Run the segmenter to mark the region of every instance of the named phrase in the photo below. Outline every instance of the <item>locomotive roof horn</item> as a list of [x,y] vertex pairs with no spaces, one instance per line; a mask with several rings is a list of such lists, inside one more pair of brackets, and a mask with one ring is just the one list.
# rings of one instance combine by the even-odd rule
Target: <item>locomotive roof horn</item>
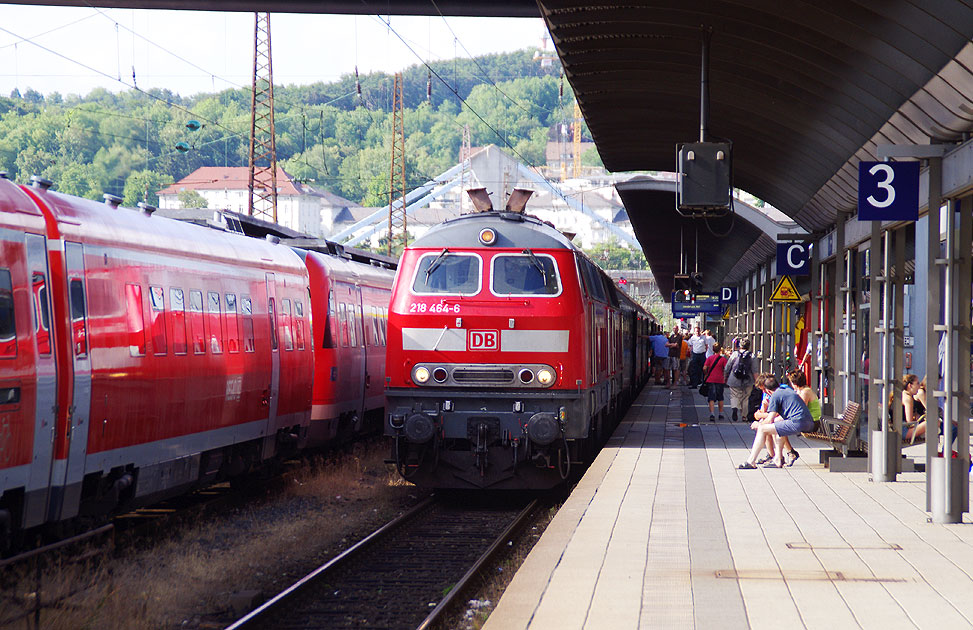
[[488,212],[493,210],[492,202],[486,189],[487,188],[476,188],[472,189],[468,189],[467,193],[471,200],[477,212]]
[[506,206],[506,211],[515,213],[522,214],[529,199],[534,191],[527,189],[520,189],[518,188],[513,190],[508,199]]

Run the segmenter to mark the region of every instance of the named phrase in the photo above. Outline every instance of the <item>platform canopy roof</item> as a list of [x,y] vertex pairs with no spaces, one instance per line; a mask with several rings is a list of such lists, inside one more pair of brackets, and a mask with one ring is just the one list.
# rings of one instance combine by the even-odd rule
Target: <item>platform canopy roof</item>
[[[708,139],[733,141],[733,184],[774,205],[812,234],[824,232],[835,223],[837,212],[856,207],[858,161],[875,158],[876,144],[918,144],[958,142],[973,130],[973,6],[964,0],[824,0],[793,2],[774,0],[539,1],[495,0],[50,0],[38,4],[326,13],[512,16],[538,16],[545,19],[564,69],[604,163],[610,171],[672,171],[675,167],[675,144],[699,139],[701,30],[711,30]],[[663,254],[680,219],[672,214],[672,197],[654,193],[623,195],[629,215],[662,289],[671,284]],[[739,239],[728,241],[739,260],[751,256],[760,239],[741,220]],[[725,248],[713,247],[700,251],[707,268],[724,269]],[[708,285],[724,282],[726,273],[706,279]]]

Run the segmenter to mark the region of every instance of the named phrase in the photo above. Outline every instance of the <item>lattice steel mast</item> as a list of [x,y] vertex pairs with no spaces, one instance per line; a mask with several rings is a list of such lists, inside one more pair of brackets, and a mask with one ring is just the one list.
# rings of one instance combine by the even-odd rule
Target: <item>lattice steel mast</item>
[[277,178],[271,38],[269,13],[255,13],[254,63],[251,108],[251,129],[249,149],[249,215],[277,223]]
[[401,235],[401,241],[404,248],[408,243],[406,208],[406,181],[404,125],[403,81],[401,73],[396,73],[394,78],[392,116],[392,143],[390,168],[389,203],[388,255],[395,256],[393,252],[397,238]]

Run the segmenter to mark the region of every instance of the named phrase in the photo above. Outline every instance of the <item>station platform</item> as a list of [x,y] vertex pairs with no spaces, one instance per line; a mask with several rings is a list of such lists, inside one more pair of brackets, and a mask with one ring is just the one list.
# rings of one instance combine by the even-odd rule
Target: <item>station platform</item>
[[967,513],[962,524],[932,524],[925,509],[925,473],[902,473],[894,483],[871,483],[868,473],[831,472],[818,463],[822,443],[791,439],[801,456],[792,468],[737,470],[746,458],[754,435],[748,423],[710,422],[701,397],[690,389],[646,388],[524,562],[485,625],[485,630],[539,630],[668,628],[734,629],[855,628],[973,628],[973,521]]

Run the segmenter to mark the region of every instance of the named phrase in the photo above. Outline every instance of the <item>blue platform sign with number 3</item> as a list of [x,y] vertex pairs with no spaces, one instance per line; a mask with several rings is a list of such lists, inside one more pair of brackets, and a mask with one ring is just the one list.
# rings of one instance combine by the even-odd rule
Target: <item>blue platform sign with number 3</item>
[[858,202],[858,221],[917,220],[919,203],[919,161],[889,162],[863,162],[859,163]]

